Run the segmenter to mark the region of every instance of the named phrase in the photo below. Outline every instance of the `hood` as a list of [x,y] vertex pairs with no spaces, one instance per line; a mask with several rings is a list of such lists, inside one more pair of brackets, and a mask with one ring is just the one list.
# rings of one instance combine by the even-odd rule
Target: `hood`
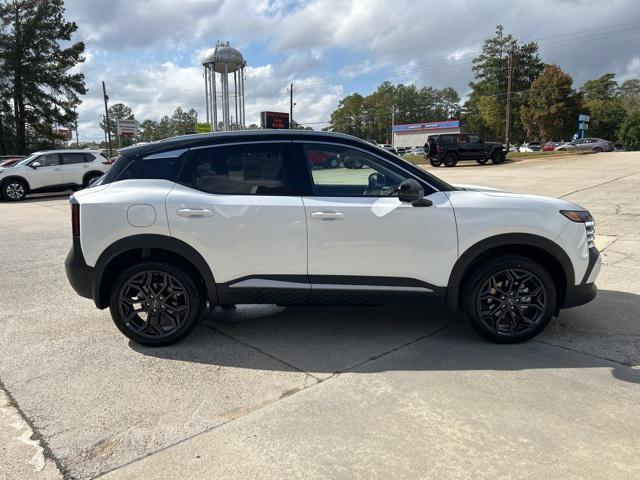
[[455,187],[462,190],[467,191],[490,192],[504,192],[504,190],[499,189],[491,187],[482,186],[467,184],[451,184]]

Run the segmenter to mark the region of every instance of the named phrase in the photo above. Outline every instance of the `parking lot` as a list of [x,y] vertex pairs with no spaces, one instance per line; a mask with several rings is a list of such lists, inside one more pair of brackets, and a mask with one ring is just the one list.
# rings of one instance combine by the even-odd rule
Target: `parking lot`
[[640,153],[624,152],[511,161],[499,166],[461,163],[455,168],[426,168],[452,183],[487,185],[514,191],[564,197],[589,209],[595,218],[603,265],[598,281],[599,295],[593,303],[562,312],[542,335],[525,344],[508,346],[486,343],[456,316],[444,310],[408,306],[356,308],[291,308],[243,306],[234,311],[213,311],[183,343],[154,350],[130,343],[114,326],[107,310],[97,311],[91,301],[78,297],[67,283],[63,262],[71,243],[68,196],[43,196],[18,203],[0,203],[2,278],[0,289],[0,478],[188,478],[640,478],[640,271]]

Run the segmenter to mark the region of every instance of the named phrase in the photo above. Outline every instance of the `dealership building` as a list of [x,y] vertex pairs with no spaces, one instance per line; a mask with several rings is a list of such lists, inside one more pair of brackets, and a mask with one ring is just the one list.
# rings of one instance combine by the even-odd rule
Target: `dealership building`
[[469,133],[467,127],[458,120],[443,121],[423,123],[403,124],[394,125],[392,130],[393,134],[393,147],[408,147],[423,146],[427,141],[429,136],[437,134],[460,133]]

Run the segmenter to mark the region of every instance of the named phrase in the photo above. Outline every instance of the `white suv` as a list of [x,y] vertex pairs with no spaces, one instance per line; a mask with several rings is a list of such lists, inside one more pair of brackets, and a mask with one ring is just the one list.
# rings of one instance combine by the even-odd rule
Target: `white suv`
[[90,183],[104,174],[110,167],[110,161],[98,151],[80,150],[55,150],[34,153],[14,166],[6,168],[0,168],[0,192],[3,198],[8,201],[14,201],[23,200],[29,193],[58,191],[88,187]]
[[[600,256],[594,245],[594,223],[589,213],[577,205],[559,199],[510,193],[478,187],[452,186],[379,147],[347,135],[293,130],[289,131],[246,131],[179,137],[122,151],[110,172],[90,187],[71,196],[73,245],[66,262],[67,277],[78,294],[93,299],[98,308],[109,307],[116,326],[133,341],[150,346],[168,345],[183,338],[195,327],[203,306],[266,302],[281,305],[373,305],[410,302],[446,304],[452,311],[462,311],[478,333],[493,341],[507,343],[522,341],[537,335],[560,309],[587,303],[596,296],[595,279],[600,269]],[[337,157],[340,165],[334,169],[315,168],[311,159],[320,155]],[[344,167],[357,162],[364,167],[359,169]]]

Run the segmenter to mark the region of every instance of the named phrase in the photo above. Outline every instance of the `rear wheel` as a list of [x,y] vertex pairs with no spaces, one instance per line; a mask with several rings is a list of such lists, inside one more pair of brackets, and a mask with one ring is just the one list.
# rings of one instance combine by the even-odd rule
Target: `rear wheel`
[[438,167],[442,165],[442,161],[437,159],[437,157],[431,157],[430,159],[429,157],[430,164],[434,167]]
[[102,174],[92,173],[93,174],[88,174],[84,179],[83,185],[85,189],[86,188],[89,187],[93,181],[102,176]]
[[497,150],[496,150],[492,153],[491,160],[493,164],[500,164],[504,162],[505,160],[505,156],[501,151]]
[[455,167],[458,161],[458,159],[456,155],[452,153],[447,153],[443,159],[443,162],[446,167]]
[[556,287],[549,273],[538,263],[526,257],[511,255],[503,255],[480,265],[469,277],[463,290],[463,300],[465,316],[475,330],[486,339],[498,343],[516,343],[528,340],[539,334],[547,325],[556,309],[557,299]]
[[2,187],[2,195],[5,200],[10,201],[18,201],[22,200],[26,197],[28,188],[25,182],[21,180],[17,179],[12,179],[5,182]]
[[110,310],[114,323],[123,334],[135,342],[143,345],[155,347],[170,345],[182,340],[194,329],[198,321],[202,305],[202,298],[194,281],[186,271],[175,263],[164,260],[147,260],[134,265],[122,272],[113,285],[110,298]]

